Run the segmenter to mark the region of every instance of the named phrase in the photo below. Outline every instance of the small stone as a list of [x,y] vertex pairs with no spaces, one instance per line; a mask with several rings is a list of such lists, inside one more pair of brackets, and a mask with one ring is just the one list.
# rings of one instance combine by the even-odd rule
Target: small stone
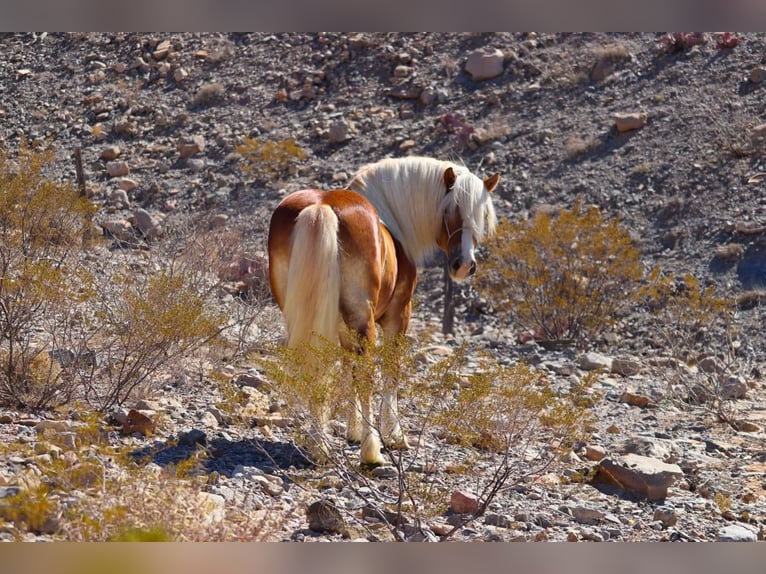
[[647,123],[648,115],[644,112],[632,112],[622,113],[618,112],[614,116],[615,125],[618,131],[622,133],[643,128]]
[[129,174],[130,170],[128,163],[124,161],[116,161],[107,163],[106,168],[107,174],[111,177],[120,177],[125,176]]
[[763,82],[766,78],[766,69],[759,67],[755,67],[750,73],[749,78],[752,83],[758,84]]
[[632,406],[636,406],[640,408],[645,408],[649,405],[651,401],[649,397],[643,396],[626,391],[622,393],[619,399],[619,402],[628,404]]
[[501,49],[482,48],[474,51],[468,56],[465,66],[465,71],[470,75],[472,80],[476,82],[493,78],[502,75],[504,68],[504,55]]
[[346,526],[340,511],[333,502],[323,499],[313,503],[307,508],[306,513],[309,529],[316,532],[332,532],[341,534],[346,530]]
[[578,360],[578,366],[583,369],[588,371],[597,370],[602,370],[610,373],[612,369],[613,359],[599,353],[593,352],[589,352],[580,356]]
[[606,456],[606,450],[604,447],[597,445],[585,445],[585,457],[589,460],[594,461],[598,461],[602,459]]
[[450,507],[452,511],[459,514],[472,513],[477,511],[479,506],[479,499],[473,494],[464,490],[455,490],[452,494],[450,500]]
[[180,158],[185,159],[204,151],[205,147],[205,138],[201,135],[195,135],[191,139],[180,141],[177,146],[179,152]]
[[164,40],[158,44],[153,53],[152,52],[152,57],[157,60],[161,60],[167,57],[170,52],[171,48],[171,44],[169,40]]
[[665,506],[661,506],[656,508],[653,516],[653,520],[661,522],[664,527],[669,527],[675,525],[677,522],[677,516],[675,510],[671,507]]
[[174,81],[179,83],[185,80],[190,74],[182,67],[178,67],[180,68],[175,69],[173,73],[173,77]]
[[135,433],[138,433],[144,436],[151,435],[154,429],[153,422],[149,417],[135,409],[131,409],[128,413],[127,417],[123,425],[122,432],[126,435],[131,435]]
[[101,151],[100,157],[106,161],[110,161],[114,160],[121,155],[121,147],[114,145],[112,146],[108,146]]
[[747,526],[739,524],[733,524],[724,527],[718,531],[718,541],[725,542],[756,542],[758,539],[757,533]]

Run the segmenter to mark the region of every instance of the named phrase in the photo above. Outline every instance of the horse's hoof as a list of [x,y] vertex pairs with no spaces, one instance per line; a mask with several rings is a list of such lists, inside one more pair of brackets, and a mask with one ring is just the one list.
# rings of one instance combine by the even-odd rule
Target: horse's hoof
[[385,441],[385,445],[388,449],[393,450],[409,450],[410,446],[405,436],[399,437],[393,437]]

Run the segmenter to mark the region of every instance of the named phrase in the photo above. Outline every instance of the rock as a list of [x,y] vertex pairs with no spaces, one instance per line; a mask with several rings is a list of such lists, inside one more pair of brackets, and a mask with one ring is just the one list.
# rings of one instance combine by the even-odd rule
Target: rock
[[645,126],[647,122],[648,116],[645,112],[631,112],[625,113],[617,112],[613,117],[617,130],[622,133],[639,129]]
[[748,387],[747,383],[741,378],[737,376],[729,376],[721,388],[721,398],[725,400],[732,400],[743,399],[747,396]]
[[749,80],[755,84],[759,84],[766,80],[766,70],[762,67],[757,67],[750,71]]
[[602,370],[606,372],[611,372],[612,369],[613,359],[604,355],[594,352],[589,352],[580,356],[578,360],[578,366],[582,369],[589,371],[594,370]]
[[201,135],[196,135],[191,138],[180,141],[177,145],[180,158],[185,159],[201,153],[205,150],[205,138]]
[[138,186],[138,181],[132,178],[122,177],[114,181],[119,189],[125,192],[129,192],[135,190]]
[[572,515],[578,523],[585,524],[597,524],[604,520],[605,516],[603,512],[590,508],[581,506],[572,507]]
[[585,457],[589,460],[594,461],[598,461],[603,459],[606,455],[606,450],[604,447],[597,445],[589,445],[591,444],[585,446]]
[[758,540],[758,536],[756,532],[749,527],[742,524],[733,524],[721,528],[718,533],[718,541],[725,542],[754,542]]
[[173,74],[173,78],[175,82],[179,83],[184,81],[189,75],[188,71],[182,67],[179,67],[174,70]]
[[161,60],[167,57],[171,50],[171,44],[169,40],[164,40],[158,44],[155,49],[152,53],[152,57],[156,60]]
[[114,145],[110,145],[103,149],[100,155],[101,158],[107,161],[111,161],[116,159],[121,153],[121,147]]
[[225,516],[225,501],[224,497],[218,494],[203,491],[198,493],[199,500],[202,506],[202,510],[203,514],[201,518],[202,525],[205,526],[222,522]]
[[326,499],[322,499],[313,503],[307,508],[306,513],[309,529],[316,532],[327,532],[343,534],[346,530],[346,525],[344,520],[340,511],[334,503]]
[[652,458],[634,454],[628,454],[617,458],[605,458],[599,464],[592,482],[596,484],[607,484],[620,487],[633,495],[655,500],[666,499],[668,487],[684,476],[681,468],[675,464],[668,464]]
[[468,57],[465,66],[465,71],[470,75],[472,80],[476,82],[493,78],[502,75],[504,68],[504,55],[501,49],[482,48],[471,53]]
[[611,372],[617,374],[625,376],[630,376],[637,375],[641,369],[641,363],[634,359],[621,357],[617,357],[612,360]]
[[622,393],[619,399],[619,403],[620,402],[628,404],[632,406],[636,406],[642,408],[646,408],[651,402],[650,398],[645,396],[632,393],[628,391]]
[[135,409],[131,409],[128,414],[122,429],[123,434],[130,435],[134,433],[138,433],[145,436],[149,436],[153,432],[154,428],[153,422],[151,418]]
[[455,490],[452,494],[450,500],[450,507],[452,511],[459,514],[472,513],[476,512],[479,507],[479,499],[473,494],[464,490]]
[[120,177],[128,175],[130,173],[130,169],[128,163],[124,161],[111,161],[106,164],[106,168],[107,174],[111,177]]
[[664,527],[674,526],[677,522],[677,516],[674,508],[667,506],[661,506],[656,508],[653,517],[653,519],[662,523]]
[[329,143],[342,143],[351,139],[350,133],[352,130],[352,125],[347,121],[343,119],[338,119],[340,120],[333,121],[330,125],[326,136]]
[[160,220],[152,215],[144,209],[137,209],[134,213],[135,224],[138,229],[145,237],[150,238],[158,237],[163,232],[160,224]]

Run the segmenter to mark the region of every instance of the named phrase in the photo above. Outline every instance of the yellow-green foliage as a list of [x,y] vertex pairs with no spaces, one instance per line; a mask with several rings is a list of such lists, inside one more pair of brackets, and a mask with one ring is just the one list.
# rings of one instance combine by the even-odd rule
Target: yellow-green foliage
[[497,234],[490,245],[491,255],[485,265],[483,277],[478,283],[479,290],[499,310],[510,311],[520,328],[531,331],[537,339],[552,340],[569,338],[578,340],[591,339],[610,326],[636,291],[643,274],[638,250],[634,245],[627,230],[616,220],[606,221],[600,210],[594,207],[582,208],[578,202],[571,210],[562,210],[556,218],[542,211],[529,221],[514,223],[507,220],[501,221]]
[[[575,441],[585,439],[593,429],[587,401],[581,400],[595,379],[585,379],[575,391],[554,390],[542,374],[523,364],[506,367],[487,357],[474,357],[469,362],[469,349],[463,345],[433,364],[425,365],[416,360],[414,344],[403,337],[381,344],[361,355],[346,352],[336,345],[323,341],[297,349],[274,348],[275,357],[261,362],[266,373],[286,396],[289,407],[298,412],[296,419],[302,421],[297,430],[309,453],[324,452],[323,462],[335,468],[339,476],[353,484],[359,479],[375,488],[375,482],[368,482],[363,470],[352,462],[333,438],[319,432],[318,402],[322,401],[331,417],[346,415],[352,398],[351,372],[355,375],[355,388],[382,392],[391,376],[400,382],[399,412],[401,425],[433,446],[402,451],[385,451],[400,474],[400,485],[396,494],[376,490],[365,502],[382,511],[402,512],[425,521],[443,512],[451,492],[470,474],[470,479],[486,504],[507,481],[514,482],[549,465]],[[426,471],[410,472],[411,464],[427,467],[442,464],[444,448],[452,448],[450,457],[457,457],[448,474],[437,481]]]
[[4,498],[0,504],[0,519],[15,524],[18,528],[38,533],[55,529],[54,522],[56,512],[56,503],[51,499],[48,487],[43,485],[31,490],[22,489],[18,494]]
[[111,542],[170,542],[174,540],[162,526],[155,526],[148,528],[129,528],[121,531],[107,539]]
[[100,377],[100,391],[89,397],[101,411],[126,400],[135,388],[150,381],[153,375],[171,360],[191,351],[214,338],[220,333],[225,318],[208,308],[202,295],[189,284],[189,276],[182,274],[174,275],[161,270],[147,279],[126,276],[113,278],[113,283],[121,288],[100,310],[96,318],[105,326],[101,338],[101,353],[109,365],[95,370],[94,375]]
[[664,274],[658,265],[648,275],[644,285],[638,293],[652,312],[658,326],[658,332],[663,336],[670,347],[684,354],[693,349],[709,345],[705,335],[711,326],[717,323],[723,326],[730,325],[736,306],[736,300],[717,296],[715,286],[703,286],[691,273],[678,277],[673,274]]
[[78,263],[81,252],[89,239],[91,220],[95,208],[88,200],[79,196],[73,185],[53,182],[45,177],[45,169],[53,160],[53,151],[37,152],[23,142],[16,158],[12,159],[8,151],[0,151],[0,342],[6,346],[0,364],[0,402],[8,402],[20,406],[44,407],[65,397],[56,393],[60,380],[55,367],[45,361],[45,353],[30,342],[35,329],[44,318],[51,318],[78,304],[88,289],[90,277]]
[[267,180],[281,176],[295,163],[305,158],[305,153],[293,138],[277,141],[252,138],[246,138],[241,145],[236,146],[236,151],[241,154],[244,162],[242,169],[247,173],[259,179]]

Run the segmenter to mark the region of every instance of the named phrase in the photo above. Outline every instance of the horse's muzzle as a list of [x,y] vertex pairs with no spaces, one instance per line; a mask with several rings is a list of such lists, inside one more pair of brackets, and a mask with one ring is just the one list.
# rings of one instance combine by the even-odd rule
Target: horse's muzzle
[[454,280],[462,281],[475,274],[476,270],[476,265],[475,261],[471,260],[467,263],[464,263],[460,257],[456,257],[451,260],[450,265],[450,274]]

